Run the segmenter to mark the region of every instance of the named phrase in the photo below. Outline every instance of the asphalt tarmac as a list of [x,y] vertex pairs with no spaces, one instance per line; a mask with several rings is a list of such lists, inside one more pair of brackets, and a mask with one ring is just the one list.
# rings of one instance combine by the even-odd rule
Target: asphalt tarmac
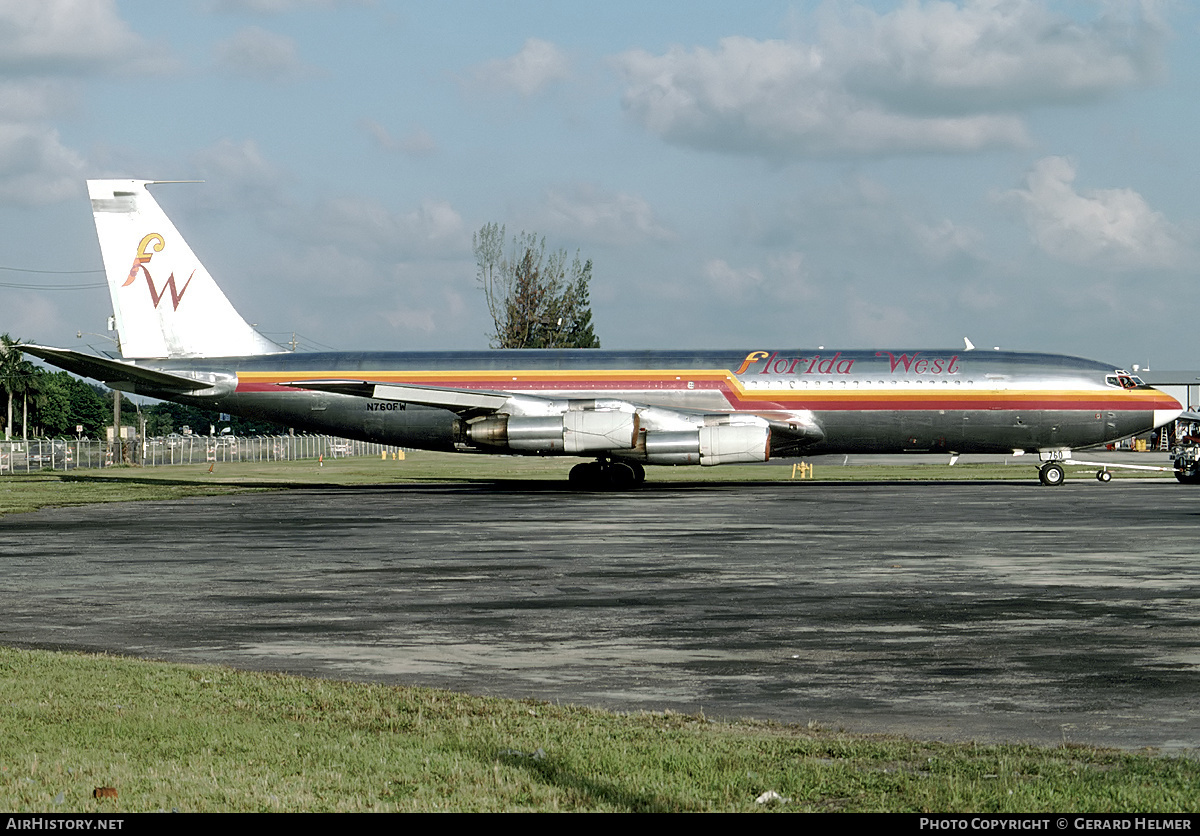
[[0,518],[0,643],[76,649],[339,678],[439,686],[472,693],[578,703],[620,710],[703,712],[710,717],[749,717],[948,740],[1068,742],[1191,753],[1200,752],[1200,490],[1168,479],[1097,481],[1077,476],[1056,489],[1039,486],[1032,472],[1029,482],[664,484],[629,493],[571,493],[552,483],[362,487],[55,509]]

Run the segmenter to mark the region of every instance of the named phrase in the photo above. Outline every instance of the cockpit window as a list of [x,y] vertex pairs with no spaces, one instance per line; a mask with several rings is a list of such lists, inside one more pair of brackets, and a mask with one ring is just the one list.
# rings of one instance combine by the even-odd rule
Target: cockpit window
[[1119,371],[1114,374],[1106,375],[1106,384],[1126,389],[1146,388],[1146,384],[1138,377],[1124,372]]

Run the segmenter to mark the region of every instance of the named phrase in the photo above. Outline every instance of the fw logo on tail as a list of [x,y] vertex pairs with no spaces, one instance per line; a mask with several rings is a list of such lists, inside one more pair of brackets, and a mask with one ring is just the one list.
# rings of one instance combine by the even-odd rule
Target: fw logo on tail
[[[140,269],[146,280],[154,307],[156,310],[161,300],[169,289],[173,310],[177,311],[181,301],[195,275],[195,269],[181,289],[177,289],[173,271],[169,276],[161,291],[156,288],[147,266],[154,253],[163,251],[166,240],[158,233],[150,233],[143,238],[138,246],[137,255],[131,267],[127,278],[122,287],[127,287],[136,281]],[[152,245],[153,252],[147,254],[147,248]]]

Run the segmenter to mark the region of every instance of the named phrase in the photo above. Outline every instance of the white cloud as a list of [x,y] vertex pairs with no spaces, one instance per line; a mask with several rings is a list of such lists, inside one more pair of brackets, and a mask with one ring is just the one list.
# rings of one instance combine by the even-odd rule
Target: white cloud
[[109,70],[130,65],[151,54],[145,43],[120,19],[113,0],[0,0],[0,72],[16,70],[49,74],[73,74],[82,71]]
[[35,2],[0,0],[0,202],[32,205],[76,197],[80,193],[84,163],[81,154],[65,146],[52,123],[57,116],[75,106],[83,80],[98,74],[121,74],[164,71],[169,65],[164,53],[135,34],[119,16],[113,0],[42,0]]
[[1035,242],[1047,254],[1062,261],[1107,270],[1174,267],[1180,264],[1192,251],[1190,236],[1148,205],[1139,193],[1131,189],[1097,189],[1080,192],[1074,188],[1076,169],[1073,162],[1064,157],[1049,157],[1040,160],[1026,178],[1026,188],[1009,192],[1004,198],[1018,204]]
[[317,208],[315,218],[305,234],[306,239],[328,241],[348,251],[359,252],[395,253],[407,256],[416,253],[436,255],[462,254],[469,251],[470,238],[460,215],[448,202],[441,200],[425,200],[418,209],[405,213],[396,213],[376,201],[364,198],[342,197],[325,201]]
[[790,251],[771,255],[767,260],[768,274],[772,279],[776,296],[785,300],[801,300],[815,297],[817,293],[811,281],[807,262],[802,252]]
[[411,258],[406,254],[383,255],[359,250],[343,241],[316,243],[280,249],[267,286],[291,288],[292,293],[272,296],[273,314],[313,339],[344,349],[359,349],[372,344],[406,345],[414,348],[484,346],[484,307],[473,280],[474,269],[469,254],[463,260]]
[[276,214],[287,208],[283,190],[289,178],[281,169],[265,158],[257,144],[252,140],[235,141],[224,139],[192,155],[191,160],[198,175],[209,183],[197,192],[195,199],[197,204],[211,211],[226,213],[232,204],[261,213]]
[[422,128],[418,127],[409,132],[400,140],[399,147],[401,151],[411,156],[418,157],[427,156],[435,153],[438,149],[437,143],[431,134]]
[[510,58],[486,62],[475,69],[474,77],[479,86],[512,90],[527,98],[542,91],[552,83],[565,80],[570,77],[570,63],[565,53],[552,43],[536,38],[529,38],[520,51]]
[[909,345],[913,343],[913,335],[924,330],[908,311],[898,305],[888,305],[883,303],[863,300],[855,294],[850,293],[846,304],[849,332],[849,339],[863,345]]
[[18,80],[0,79],[0,112],[5,120],[13,122],[29,122],[47,119],[74,105],[77,98],[74,85],[64,79],[48,78],[34,78]]
[[284,81],[304,76],[306,68],[299,58],[294,40],[286,36],[256,27],[248,27],[238,31],[231,37],[216,44],[214,50],[217,65],[225,72],[242,77],[266,81]]
[[948,219],[932,224],[927,224],[908,217],[905,222],[918,246],[919,250],[934,262],[944,262],[968,254],[975,254],[981,249],[982,237],[977,230],[956,224]]
[[84,164],[80,155],[62,144],[57,131],[43,126],[0,122],[0,201],[26,206],[43,204],[76,197],[81,193]]
[[670,241],[675,235],[656,219],[649,203],[639,196],[622,192],[610,193],[589,184],[580,184],[568,191],[551,190],[546,193],[546,225],[550,231],[557,231],[588,240],[617,244],[627,243],[632,240]]
[[374,0],[213,0],[207,5],[212,9],[219,12],[248,13],[267,15],[275,15],[312,9],[330,9],[349,6],[367,6],[374,5]]
[[753,154],[782,159],[803,156],[965,151],[1025,145],[1028,136],[1019,111],[1033,106],[1089,100],[1151,80],[1159,67],[1161,32],[1155,21],[1139,18],[1121,25],[1108,16],[1085,25],[1054,14],[1034,0],[969,0],[964,4],[914,1],[882,16],[862,6],[850,6],[844,19],[827,21],[815,43],[730,37],[721,40],[716,49],[675,47],[661,56],[634,49],[615,59],[627,83],[622,103],[634,119],[669,142],[709,150]]
[[359,123],[380,149],[390,153],[399,152],[415,157],[429,156],[437,151],[437,144],[432,135],[422,128],[418,127],[412,130],[402,138],[398,139],[394,137],[388,129],[374,120],[365,117]]
[[761,270],[751,267],[733,268],[725,259],[712,259],[704,265],[703,271],[712,291],[723,297],[730,298],[743,298],[748,294],[757,291],[764,284],[764,276]]
[[814,298],[818,294],[810,279],[804,254],[794,251],[788,251],[767,256],[765,269],[757,266],[735,267],[723,259],[712,259],[704,264],[703,273],[709,284],[709,290],[718,297],[730,301],[734,300],[750,305],[760,303],[764,300],[792,304]]
[[243,182],[273,182],[280,176],[276,167],[265,158],[258,146],[252,139],[239,142],[227,139],[223,139],[198,153],[193,158],[195,162],[205,174],[221,179],[231,179]]
[[765,245],[798,247],[818,257],[821,253],[842,264],[872,260],[884,261],[893,268],[900,263],[922,270],[951,265],[959,265],[984,258],[984,236],[975,228],[948,219],[931,216],[920,204],[908,197],[894,194],[878,181],[860,175],[824,189],[807,191],[802,198],[756,207],[747,219],[748,234]]
[[965,112],[1026,107],[1039,104],[1093,100],[1117,90],[1144,83],[1155,75],[1160,65],[1161,29],[1152,17],[1122,21],[1112,14],[1103,14],[1093,23],[1083,24],[1049,11],[1044,3],[1031,0],[970,0],[961,4],[945,2],[907,3],[887,15],[856,8],[849,23],[830,26],[826,34],[827,47],[844,69],[847,86],[857,92],[886,100],[891,106],[918,112]]

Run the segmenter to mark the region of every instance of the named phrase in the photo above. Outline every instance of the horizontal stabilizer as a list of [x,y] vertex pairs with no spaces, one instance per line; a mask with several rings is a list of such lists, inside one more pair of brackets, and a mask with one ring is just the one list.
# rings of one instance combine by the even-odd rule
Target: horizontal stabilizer
[[179,395],[211,396],[231,391],[237,385],[233,375],[206,373],[201,376],[187,376],[138,366],[132,362],[101,357],[82,353],[73,350],[22,344],[20,350],[80,376],[102,381],[113,389],[150,395],[157,393]]

